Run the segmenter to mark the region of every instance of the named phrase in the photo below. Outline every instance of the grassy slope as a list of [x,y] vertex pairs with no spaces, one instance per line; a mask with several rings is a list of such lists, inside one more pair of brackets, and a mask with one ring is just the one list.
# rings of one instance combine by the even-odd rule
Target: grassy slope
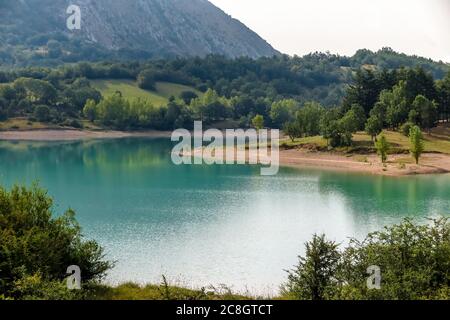
[[[450,154],[450,127],[439,127],[432,130],[431,133],[424,133],[425,147],[425,152],[436,152]],[[363,132],[359,132],[353,136],[354,146],[347,148],[338,148],[339,151],[356,153],[361,152],[375,152],[371,138]],[[408,152],[409,148],[409,139],[405,136],[398,132],[389,131],[385,130],[384,133],[392,148],[391,152],[398,153]],[[300,147],[305,146],[315,146],[321,149],[326,149],[327,145],[326,140],[319,136],[311,137],[297,139],[293,142],[289,139],[284,140],[283,143],[290,148],[298,146]]]
[[100,286],[94,289],[93,293],[89,297],[89,299],[98,300],[248,300],[252,298],[233,294],[230,292],[219,293],[215,292],[207,292],[204,290],[195,290],[172,286],[162,285],[150,285],[142,286],[132,283],[126,283],[116,287],[104,286]]
[[192,91],[198,94],[200,93],[193,88],[188,86],[178,84],[163,82],[156,82],[156,91],[150,91],[144,90],[138,87],[135,81],[123,79],[125,80],[92,80],[91,82],[94,88],[95,88],[101,92],[103,96],[108,96],[113,94],[117,91],[120,91],[125,98],[137,98],[148,99],[156,106],[161,106],[166,105],[170,96],[178,97],[183,91]]
[[[30,121],[25,118],[11,118],[4,121],[0,121],[0,130],[6,131],[11,130],[19,130],[23,131],[30,130],[56,129],[66,129],[71,127],[65,127],[55,124],[51,124],[34,121]],[[101,129],[101,128],[86,120],[80,120],[81,123],[84,129],[91,130],[97,130]]]

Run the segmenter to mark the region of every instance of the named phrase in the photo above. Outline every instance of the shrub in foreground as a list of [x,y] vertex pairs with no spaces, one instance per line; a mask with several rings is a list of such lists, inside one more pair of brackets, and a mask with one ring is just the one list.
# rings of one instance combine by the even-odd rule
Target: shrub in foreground
[[65,299],[74,297],[74,294],[68,291],[63,283],[66,273],[67,267],[71,265],[79,265],[84,285],[101,279],[112,265],[110,262],[104,260],[103,249],[94,241],[85,241],[82,236],[80,227],[76,221],[74,212],[69,210],[59,217],[53,217],[52,207],[53,201],[45,191],[35,185],[30,188],[15,186],[9,191],[0,186],[0,295],[17,299]]
[[[312,300],[329,299],[382,299],[397,300],[450,299],[450,224],[448,219],[442,218],[425,225],[419,225],[408,219],[404,220],[401,224],[387,227],[382,231],[371,233],[363,241],[351,240],[349,245],[342,250],[338,250],[338,246],[335,242],[326,240],[324,236],[314,236],[313,240],[306,245],[306,253],[294,270],[289,271],[288,281],[282,288],[283,297],[294,299],[308,299]],[[371,266],[378,266],[381,271],[380,289],[370,289],[367,284],[368,278],[367,269]]]

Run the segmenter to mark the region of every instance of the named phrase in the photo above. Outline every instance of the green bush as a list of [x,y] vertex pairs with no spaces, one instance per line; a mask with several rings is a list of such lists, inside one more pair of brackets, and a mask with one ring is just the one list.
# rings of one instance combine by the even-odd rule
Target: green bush
[[[300,261],[294,270],[289,272],[288,280],[282,291],[284,297],[298,299],[386,299],[393,300],[450,299],[450,224],[448,219],[442,218],[425,225],[418,225],[409,219],[405,219],[401,224],[387,227],[382,231],[371,233],[363,241],[351,240],[349,245],[343,250],[338,250],[337,244],[326,240],[324,236],[314,236],[313,240],[308,243],[305,257],[300,257]],[[380,289],[369,289],[367,285],[368,274],[366,269],[371,266],[378,266],[381,271],[381,284]]]
[[48,106],[44,105],[39,105],[34,108],[34,117],[40,122],[47,122],[51,120],[50,112],[50,108]]
[[407,122],[403,124],[400,129],[401,132],[404,136],[409,137],[410,132],[411,128],[415,126],[415,124],[411,122]]
[[[15,186],[9,191],[0,186],[0,295],[17,299],[30,298],[36,293],[36,298],[42,298],[67,294],[61,288],[61,282],[66,276],[67,266],[76,265],[80,267],[83,284],[99,280],[103,277],[108,269],[112,267],[112,263],[104,260],[103,249],[94,241],[84,241],[80,227],[76,221],[74,212],[69,210],[59,217],[53,218],[52,206],[53,202],[44,190],[40,189],[36,184],[30,188]],[[41,288],[39,294],[34,288]]]

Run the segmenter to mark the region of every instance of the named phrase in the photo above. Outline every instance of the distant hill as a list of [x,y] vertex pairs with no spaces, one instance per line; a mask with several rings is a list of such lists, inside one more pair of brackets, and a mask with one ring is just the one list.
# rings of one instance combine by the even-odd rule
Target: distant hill
[[[231,58],[244,56],[255,58],[280,54],[265,41],[239,21],[232,18],[206,0],[53,0],[0,0],[0,64],[27,65],[40,64],[55,65],[64,62],[74,62],[84,60],[162,58],[181,56],[204,56],[210,54],[220,54]],[[69,16],[66,11],[70,4],[78,5],[81,10],[81,30],[70,31],[66,26],[66,21]]]

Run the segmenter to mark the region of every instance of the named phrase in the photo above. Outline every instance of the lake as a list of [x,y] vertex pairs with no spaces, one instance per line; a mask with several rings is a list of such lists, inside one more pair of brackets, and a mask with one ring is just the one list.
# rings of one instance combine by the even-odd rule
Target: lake
[[60,214],[69,207],[75,209],[85,236],[96,240],[105,248],[108,258],[118,262],[105,281],[115,284],[127,281],[159,283],[163,274],[173,283],[193,287],[224,284],[239,292],[248,291],[259,294],[275,294],[279,286],[286,278],[285,269],[291,268],[297,261],[297,256],[304,252],[304,244],[315,233],[325,233],[329,238],[346,244],[349,237],[361,238],[369,232],[400,221],[405,217],[415,217],[421,221],[450,213],[450,175],[420,176],[398,178],[316,171],[308,169],[281,168],[277,176],[260,176],[260,168],[253,166],[176,166],[171,163],[170,154],[172,143],[166,139],[131,138],[112,140],[92,140],[80,142],[0,142],[0,183],[6,186],[37,181],[55,198],[55,214]]

